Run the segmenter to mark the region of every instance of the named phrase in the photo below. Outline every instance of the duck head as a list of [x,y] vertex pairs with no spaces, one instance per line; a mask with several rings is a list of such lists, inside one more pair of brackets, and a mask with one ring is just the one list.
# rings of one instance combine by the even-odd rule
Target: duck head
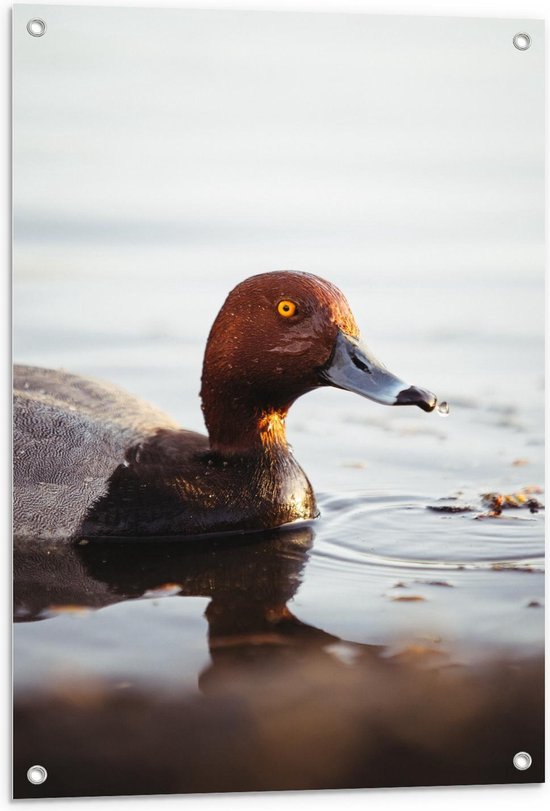
[[203,409],[212,447],[216,449],[245,448],[259,442],[264,445],[285,442],[284,420],[290,406],[299,396],[317,388],[328,385],[355,392],[374,401],[388,405],[415,405],[428,412],[436,408],[436,397],[428,391],[407,384],[385,369],[361,341],[358,327],[345,297],[334,285],[312,274],[293,271],[281,271],[256,275],[245,280],[230,292],[211,329],[204,359],[201,394]]

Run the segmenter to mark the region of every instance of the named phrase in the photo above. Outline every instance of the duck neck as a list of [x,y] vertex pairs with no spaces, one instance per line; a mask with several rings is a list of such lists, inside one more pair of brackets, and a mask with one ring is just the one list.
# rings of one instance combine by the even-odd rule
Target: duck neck
[[201,391],[202,407],[212,449],[221,453],[242,453],[270,454],[275,453],[290,454],[286,436],[285,419],[290,405],[261,405],[257,402],[249,402],[245,396],[223,391],[218,391],[205,385]]

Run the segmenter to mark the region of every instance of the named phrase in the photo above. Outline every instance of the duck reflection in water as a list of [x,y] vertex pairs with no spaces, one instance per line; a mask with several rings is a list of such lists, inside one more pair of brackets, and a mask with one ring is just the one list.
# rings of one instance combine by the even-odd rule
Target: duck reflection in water
[[310,525],[292,529],[276,530],[205,541],[125,543],[58,545],[20,543],[16,545],[14,558],[15,614],[19,622],[46,618],[52,606],[86,606],[98,608],[155,592],[161,595],[163,586],[177,583],[178,595],[211,598],[205,613],[208,624],[208,641],[212,664],[200,678],[200,689],[206,689],[218,679],[225,680],[227,667],[251,664],[266,666],[293,656],[302,656],[340,641],[338,637],[300,621],[292,613],[288,605],[297,592],[314,538]]
[[[479,671],[442,666],[432,669],[388,654],[388,648],[345,643],[351,658],[346,663],[339,638],[294,618],[290,607],[302,580],[314,536],[310,526],[280,531],[196,543],[128,543],[119,543],[51,546],[42,542],[15,547],[15,616],[21,621],[42,619],[53,605],[86,605],[95,609],[157,592],[168,584],[179,584],[181,597],[200,596],[210,600],[206,610],[210,663],[197,675],[201,696],[184,691],[166,691],[156,684],[121,691],[114,680],[52,684],[17,699],[15,731],[16,797],[31,796],[26,774],[29,762],[47,762],[49,775],[44,796],[66,796],[311,789],[523,781],[542,779],[543,670],[538,661],[509,666],[500,662]],[[512,770],[509,754],[520,740],[535,762],[528,774]],[[70,646],[61,639],[58,674]]]

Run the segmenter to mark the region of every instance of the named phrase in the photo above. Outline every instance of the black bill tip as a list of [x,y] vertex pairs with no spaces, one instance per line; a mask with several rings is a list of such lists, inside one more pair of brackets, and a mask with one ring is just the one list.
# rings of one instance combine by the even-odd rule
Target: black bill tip
[[394,405],[416,405],[423,410],[427,412],[432,412],[435,408],[437,404],[437,399],[434,394],[426,390],[421,389],[411,385],[410,387],[399,392]]

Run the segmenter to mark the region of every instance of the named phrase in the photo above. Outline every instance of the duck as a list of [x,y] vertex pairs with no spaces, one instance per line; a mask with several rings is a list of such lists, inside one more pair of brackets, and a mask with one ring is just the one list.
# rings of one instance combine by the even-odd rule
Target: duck
[[346,297],[333,283],[304,271],[273,271],[250,276],[230,291],[210,330],[203,361],[200,395],[207,435],[186,430],[162,411],[112,384],[58,370],[19,365],[14,367],[13,445],[14,453],[14,537],[33,540],[100,541],[198,538],[266,531],[315,520],[319,514],[312,485],[293,454],[286,437],[286,419],[292,405],[301,395],[328,386],[353,392],[383,405],[416,406],[428,413],[434,410],[438,400],[431,392],[405,383],[381,365],[364,343]]

